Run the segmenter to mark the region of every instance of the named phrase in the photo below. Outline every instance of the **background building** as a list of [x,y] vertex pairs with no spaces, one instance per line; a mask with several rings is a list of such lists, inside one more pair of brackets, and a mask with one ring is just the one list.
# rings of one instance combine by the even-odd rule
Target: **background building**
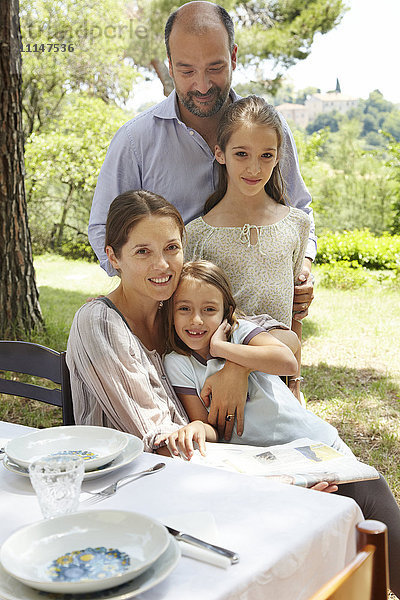
[[357,106],[359,102],[359,98],[355,98],[341,93],[339,81],[337,79],[336,86],[336,90],[323,93],[316,93],[311,95],[306,99],[305,104],[286,103],[276,106],[277,110],[282,113],[285,118],[290,120],[300,127],[304,128],[320,114],[335,111],[345,114],[348,110]]

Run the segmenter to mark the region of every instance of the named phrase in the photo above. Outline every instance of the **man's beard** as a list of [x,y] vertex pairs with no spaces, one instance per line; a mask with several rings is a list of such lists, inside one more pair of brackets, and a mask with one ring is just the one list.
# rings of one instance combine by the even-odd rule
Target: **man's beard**
[[[188,111],[194,115],[200,117],[210,117],[218,113],[225,103],[228,97],[230,88],[230,81],[224,90],[217,86],[212,86],[205,95],[197,91],[191,91],[184,95],[180,94],[176,89],[179,100]],[[208,104],[203,110],[192,100],[195,97],[199,98],[210,95],[211,93],[213,97]]]

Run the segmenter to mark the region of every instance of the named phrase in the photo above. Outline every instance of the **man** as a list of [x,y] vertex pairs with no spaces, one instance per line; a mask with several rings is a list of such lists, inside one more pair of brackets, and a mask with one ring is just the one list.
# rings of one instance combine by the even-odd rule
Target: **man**
[[[105,226],[109,205],[117,195],[132,189],[146,189],[161,195],[177,207],[186,223],[200,215],[205,201],[215,189],[218,171],[213,152],[216,140],[216,129],[224,106],[239,98],[231,88],[232,73],[236,66],[237,46],[234,42],[234,26],[229,14],[220,6],[204,1],[188,2],[170,15],[165,28],[165,38],[170,73],[176,88],[165,100],[131,120],[121,127],[112,140],[98,178],[89,223],[89,240],[99,259],[102,267],[111,275],[116,274],[108,262],[104,249]],[[209,415],[209,423],[218,425],[219,434],[230,440],[234,422],[230,415],[236,415],[236,425],[239,436],[243,430],[243,417],[246,398],[248,372],[237,365],[227,363],[223,370],[209,378],[202,392],[202,397],[208,405],[212,391],[213,399]],[[280,165],[287,184],[287,191],[293,205],[306,211],[312,219],[311,198],[300,175],[295,143],[286,122],[282,119],[285,133],[284,158]],[[316,253],[316,240],[313,226],[301,277],[304,284],[295,287],[294,311],[298,320],[306,316],[312,297],[313,287],[310,274],[311,265]]]
[[[99,259],[102,267],[111,275],[115,274],[104,252],[105,223],[110,202],[119,194],[131,189],[146,189],[162,195],[179,209],[186,223],[201,215],[205,200],[215,189],[218,167],[213,154],[216,138],[216,130],[223,108],[238,97],[231,88],[232,72],[236,68],[237,46],[234,42],[234,26],[229,14],[221,7],[210,2],[196,1],[187,3],[170,15],[165,28],[165,39],[170,73],[176,89],[167,99],[123,125],[112,140],[97,182],[89,224],[89,240]],[[287,124],[282,117],[285,133],[284,156],[281,165],[291,203],[307,212],[312,220],[311,199],[300,174],[295,143]],[[316,253],[315,229],[313,222],[301,277],[304,284],[295,288],[294,309],[297,320],[306,316],[312,298],[311,265]]]

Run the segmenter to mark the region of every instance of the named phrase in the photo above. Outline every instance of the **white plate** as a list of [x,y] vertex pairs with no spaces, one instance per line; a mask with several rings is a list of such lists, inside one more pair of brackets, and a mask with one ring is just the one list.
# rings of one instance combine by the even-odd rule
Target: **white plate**
[[[127,438],[128,442],[125,448],[110,464],[91,471],[85,472],[84,477],[84,481],[94,479],[110,473],[117,469],[130,463],[142,453],[144,446],[142,440],[130,434],[124,433],[122,434]],[[3,462],[4,465],[9,471],[26,477],[30,477],[27,469],[11,462],[9,458],[5,455]]]
[[146,571],[134,579],[120,586],[111,589],[93,593],[88,593],[84,595],[49,595],[24,585],[7,573],[0,564],[0,598],[3,600],[46,600],[46,598],[54,600],[128,600],[152,588],[162,582],[173,570],[176,567],[181,555],[180,547],[176,540],[170,537],[168,549]]
[[27,469],[31,462],[47,455],[63,453],[70,454],[80,454],[84,459],[85,471],[89,471],[109,463],[123,451],[127,444],[127,440],[123,433],[111,428],[91,426],[60,426],[36,431],[10,440],[5,447],[5,453],[13,462]]
[[138,576],[153,564],[167,549],[170,537],[165,527],[157,521],[147,516],[127,511],[109,510],[81,512],[39,521],[18,530],[9,537],[3,544],[0,551],[0,558],[3,568],[16,579],[33,588],[53,593],[78,594],[103,590],[120,585]]

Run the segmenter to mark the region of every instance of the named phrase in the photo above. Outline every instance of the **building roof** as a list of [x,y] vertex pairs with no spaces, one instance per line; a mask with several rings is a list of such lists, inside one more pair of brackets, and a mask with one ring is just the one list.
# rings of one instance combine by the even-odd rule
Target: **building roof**
[[336,101],[351,101],[358,100],[358,98],[352,97],[341,93],[335,92],[330,92],[328,93],[320,93],[312,94],[311,98],[315,98],[324,102],[325,101],[335,102]]
[[284,103],[275,107],[277,111],[288,110],[304,110],[306,109],[305,105],[301,104],[289,103]]

